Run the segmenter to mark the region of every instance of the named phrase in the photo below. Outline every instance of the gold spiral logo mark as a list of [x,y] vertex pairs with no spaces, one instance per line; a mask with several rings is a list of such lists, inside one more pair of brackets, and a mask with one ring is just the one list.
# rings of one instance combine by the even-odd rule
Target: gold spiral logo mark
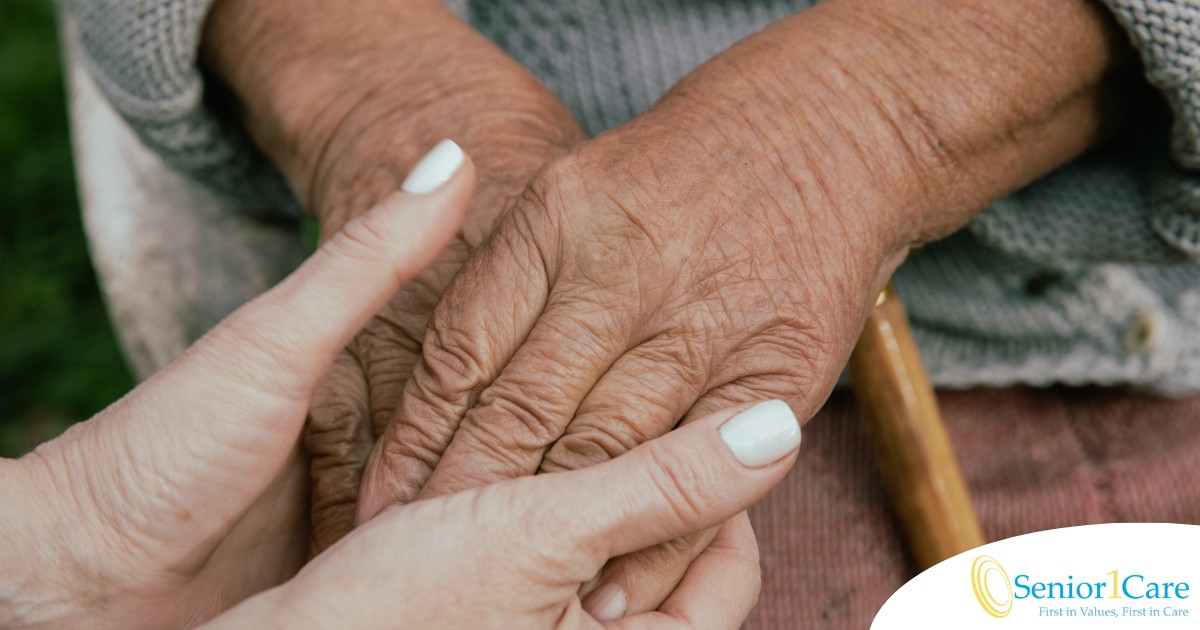
[[[1004,618],[1010,614],[1014,602],[1012,583],[1003,567],[991,556],[981,555],[974,560],[971,571],[971,576],[974,593],[981,607],[990,615],[996,618]],[[1002,597],[998,597],[993,588],[989,583],[989,577],[998,578],[1004,589],[1001,593]]]

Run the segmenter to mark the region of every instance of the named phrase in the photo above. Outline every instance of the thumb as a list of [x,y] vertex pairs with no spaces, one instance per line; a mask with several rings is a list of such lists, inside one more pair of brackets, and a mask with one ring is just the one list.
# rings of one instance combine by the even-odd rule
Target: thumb
[[[275,287],[233,313],[172,364],[63,441],[77,449],[87,478],[113,479],[114,513],[142,514],[139,524],[163,517],[155,526],[177,540],[230,524],[271,482],[295,447],[313,390],[340,350],[406,281],[428,264],[454,235],[474,189],[474,168],[460,148],[448,139],[437,146],[415,167],[398,192],[327,240],[301,267]],[[204,509],[166,510],[169,514],[155,514],[185,502]],[[186,527],[165,517],[179,513]]]
[[578,600],[571,601],[579,585],[608,559],[726,521],[760,498],[784,476],[794,461],[800,438],[799,424],[785,402],[772,401],[715,414],[643,445],[609,462],[576,471],[519,478],[386,510],[313,560],[285,585],[243,603],[215,621],[214,627],[243,628],[272,623],[289,627],[394,627],[400,618],[410,627],[599,627],[592,619],[582,617]]
[[712,414],[638,447],[611,461],[581,470],[533,478],[559,485],[542,489],[559,500],[546,530],[571,533],[573,546],[590,569],[597,569],[608,559],[645,548],[720,524],[755,503],[783,478],[793,463],[801,440],[800,425],[786,402],[774,400]]

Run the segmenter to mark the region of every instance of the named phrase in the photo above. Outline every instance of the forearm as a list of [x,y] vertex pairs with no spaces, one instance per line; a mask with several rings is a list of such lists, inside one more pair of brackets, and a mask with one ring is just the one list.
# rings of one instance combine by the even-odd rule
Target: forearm
[[[202,54],[206,66],[230,88],[237,108],[251,136],[284,173],[303,204],[323,222],[339,224],[397,186],[399,181],[331,181],[332,160],[373,150],[349,145],[371,135],[373,129],[386,129],[386,142],[400,176],[436,141],[451,136],[473,155],[502,141],[508,151],[545,157],[548,143],[564,148],[582,139],[582,132],[564,107],[531,74],[463,22],[437,0],[417,0],[401,3],[379,0],[327,3],[298,3],[291,0],[217,0],[206,24]],[[481,178],[529,177],[531,167],[517,154],[508,159],[477,157]],[[330,189],[339,188],[338,199],[330,199]]]
[[655,108],[658,112],[704,118],[720,131],[714,138],[750,138],[758,157],[750,162],[765,181],[779,181],[797,204],[857,205],[892,237],[889,246],[902,250],[941,237],[960,227],[990,202],[1025,185],[1088,149],[1121,114],[1123,90],[1132,76],[1129,52],[1101,9],[1084,0],[953,1],[925,0],[834,0],[771,26],[715,58],[672,89]]

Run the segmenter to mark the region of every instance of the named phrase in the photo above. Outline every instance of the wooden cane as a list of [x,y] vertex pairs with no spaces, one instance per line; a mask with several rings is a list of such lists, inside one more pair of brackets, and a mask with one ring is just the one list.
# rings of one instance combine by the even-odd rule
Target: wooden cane
[[983,545],[985,541],[940,414],[934,392],[924,368],[907,318],[900,302],[890,285],[879,297],[853,353],[849,365],[852,382],[880,460],[883,475],[918,566],[922,570],[959,553]]

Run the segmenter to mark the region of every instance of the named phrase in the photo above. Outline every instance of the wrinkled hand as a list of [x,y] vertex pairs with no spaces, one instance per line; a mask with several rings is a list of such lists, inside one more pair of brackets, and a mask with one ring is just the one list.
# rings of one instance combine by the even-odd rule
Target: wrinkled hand
[[423,152],[443,138],[453,138],[473,156],[478,172],[478,190],[459,232],[440,256],[414,280],[403,287],[341,354],[314,398],[304,443],[311,456],[313,553],[323,550],[351,529],[361,473],[378,433],[392,417],[417,355],[428,317],[446,285],[539,168],[585,136],[566,108],[530,73],[456,17],[438,0],[361,0],[336,6],[298,5],[290,0],[217,0],[207,24],[205,57],[209,66],[238,96],[248,131],[288,178],[298,198],[317,219],[325,237],[394,191]]
[[[583,139],[583,133],[562,104],[530,74],[433,0],[397,3],[386,0],[360,0],[314,16],[287,0],[218,0],[208,22],[208,63],[240,97],[247,128],[288,178],[300,199],[318,218],[325,235],[396,187],[420,152],[443,137],[454,137],[475,157],[481,184],[459,234],[439,258],[414,281],[406,285],[345,349],[314,397],[304,443],[311,457],[313,554],[324,549],[352,529],[362,471],[376,438],[393,416],[415,361],[432,307],[460,266],[491,230],[538,168]],[[676,582],[688,565],[679,563],[640,573],[645,583]]]
[[[827,396],[854,341],[872,295],[880,289],[897,258],[857,209],[820,197],[819,188],[782,179],[748,149],[722,155],[717,136],[698,136],[700,125],[678,126],[656,117],[641,120],[591,141],[541,172],[487,242],[454,281],[435,310],[418,363],[394,422],[378,443],[365,477],[359,515],[364,521],[387,504],[460,491],[495,479],[580,468],[612,458],[689,420],[735,404],[767,398],[788,399],[800,418],[810,418]],[[611,568],[604,582],[617,581],[631,595],[630,612],[653,610],[670,594],[677,577],[713,534],[709,532]],[[640,583],[648,564],[658,583]],[[689,114],[679,111],[672,118],[686,125]]]
[[584,470],[516,480],[388,509],[313,560],[291,582],[248,601],[213,622],[211,627],[352,628],[625,628],[720,629],[740,626],[758,597],[759,577],[757,549],[744,511],[725,524],[714,541],[694,562],[679,586],[659,611],[617,619],[625,606],[620,596],[607,598],[597,617],[584,612],[576,591],[606,560],[718,523],[746,508],[780,480],[791,466],[800,437],[798,423],[785,404],[772,400],[735,416],[725,410],[608,463]]
[[[430,313],[450,280],[513,201],[535,171],[551,158],[564,152],[555,138],[516,136],[499,133],[489,136],[470,133],[464,143],[477,158],[480,184],[461,229],[438,258],[418,276],[404,286],[347,346],[314,396],[304,442],[311,457],[313,552],[320,552],[352,529],[361,473],[378,435],[393,417],[401,394],[420,352],[420,345]],[[353,150],[354,158],[334,160],[335,168],[347,177],[367,172],[385,182],[399,179],[409,161],[396,156],[398,145],[378,128],[388,129],[385,121],[363,132]],[[331,211],[326,216],[354,215],[374,194],[348,199],[354,187],[338,185],[342,178],[333,176],[324,207]],[[339,220],[330,217],[321,223],[323,232],[337,227]]]
[[467,161],[442,189],[425,198],[398,193],[344,227],[281,284],[231,315],[178,359],[114,405],[18,461],[0,460],[0,529],[5,543],[0,548],[0,627],[183,627],[203,621],[244,598],[281,582],[296,572],[308,556],[307,463],[299,443],[311,394],[341,348],[402,284],[433,259],[454,232],[472,193],[473,169]]
[[[877,293],[910,249],[951,233],[993,200],[1043,175],[1095,143],[1119,106],[1123,46],[1098,7],[1077,0],[943,3],[900,0],[831,0],[753,35],[694,71],[643,115],[582,145],[541,171],[495,231],[453,281],[435,310],[395,419],[376,446],[363,479],[358,518],[366,521],[389,503],[457,491],[495,479],[578,467],[608,459],[719,407],[762,398],[785,398],[802,420],[811,417],[830,392]],[[599,580],[630,592],[629,612],[654,610],[675,582],[640,583],[638,565],[683,566],[706,542],[701,535],[617,562]]]

